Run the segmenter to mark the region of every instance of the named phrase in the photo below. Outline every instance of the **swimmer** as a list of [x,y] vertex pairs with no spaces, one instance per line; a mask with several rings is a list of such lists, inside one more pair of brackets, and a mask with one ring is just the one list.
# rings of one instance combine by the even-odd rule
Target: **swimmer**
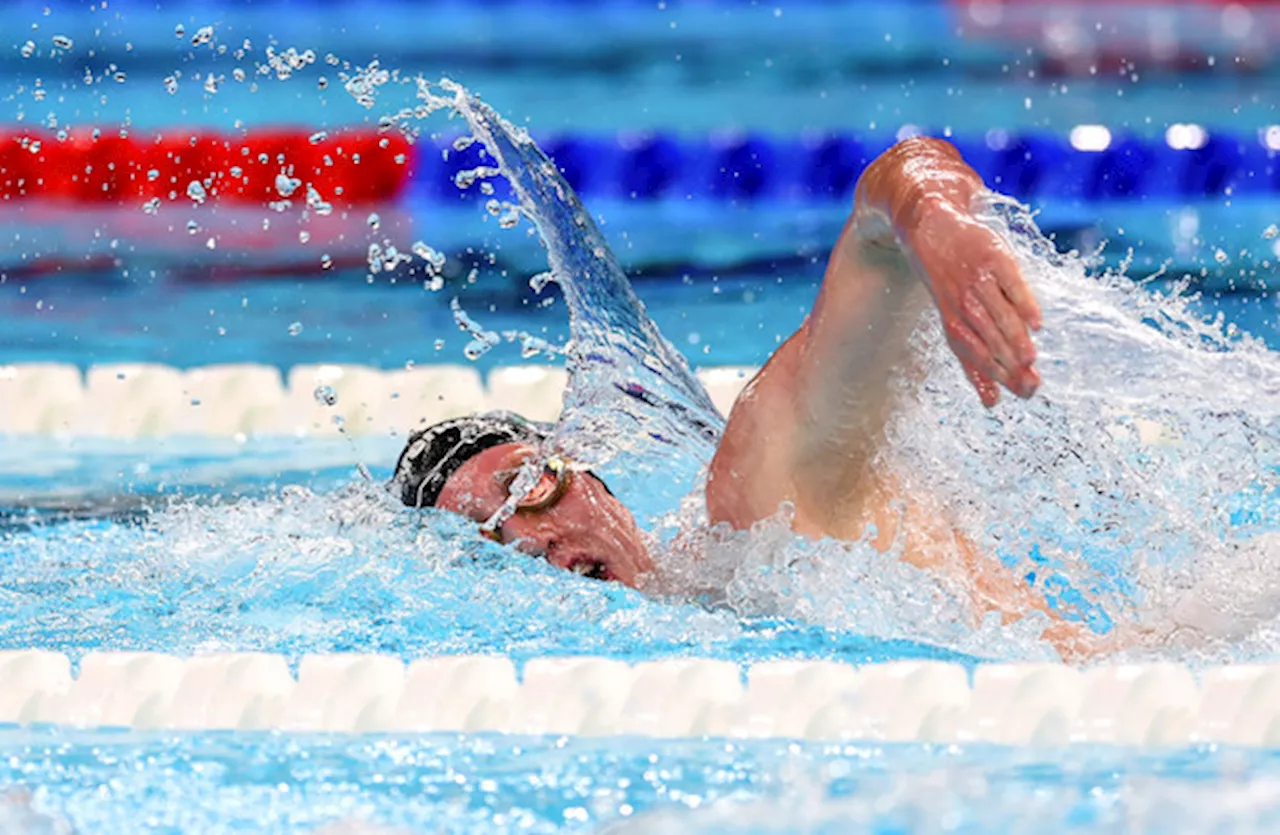
[[[831,254],[817,300],[803,324],[775,353],[737,399],[709,469],[705,495],[709,522],[743,529],[776,514],[784,501],[794,507],[793,529],[802,536],[857,540],[874,524],[873,546],[885,552],[903,530],[905,562],[959,579],[973,594],[976,616],[995,610],[1009,623],[1034,610],[1049,612],[1046,601],[1017,576],[975,546],[923,496],[901,496],[891,475],[873,466],[894,406],[893,376],[909,366],[909,337],[930,302],[939,314],[947,341],[984,405],[995,406],[1004,390],[1024,399],[1033,396],[1040,384],[1031,332],[1041,327],[1041,308],[1002,239],[972,216],[970,206],[985,191],[981,178],[948,142],[916,137],[899,143],[871,163],[858,182],[853,210]],[[548,430],[507,413],[449,420],[411,435],[393,480],[406,506],[443,508],[479,522],[487,536],[586,576],[633,586],[654,566],[633,516],[600,479],[551,459],[533,488],[501,524],[484,527],[507,501],[513,482]],[[1045,634],[1066,658],[1094,650],[1097,639],[1079,623],[1057,620]]]

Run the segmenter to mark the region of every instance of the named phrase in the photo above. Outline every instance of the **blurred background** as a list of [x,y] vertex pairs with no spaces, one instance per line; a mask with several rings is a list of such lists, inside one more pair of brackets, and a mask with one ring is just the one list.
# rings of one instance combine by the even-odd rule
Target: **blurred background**
[[[898,138],[919,133],[950,137],[993,187],[1031,204],[1059,247],[1092,253],[1161,289],[1186,279],[1206,316],[1220,314],[1280,348],[1274,294],[1280,200],[1277,40],[1280,4],[1269,2],[1020,2],[1016,0],[553,0],[116,2],[49,1],[6,4],[0,58],[0,362],[159,362],[181,367],[243,360],[281,366],[323,361],[396,368],[409,363],[466,362],[452,301],[494,333],[525,331],[557,344],[567,333],[554,286],[537,295],[528,278],[546,268],[534,238],[494,217],[479,186],[459,190],[455,174],[482,162],[476,147],[459,149],[460,126],[442,114],[417,119],[416,79],[455,78],[533,134],[583,196],[663,331],[698,366],[759,364],[797,326],[814,297],[826,254],[847,214],[861,168]],[[532,361],[513,340],[474,360],[479,366]]]

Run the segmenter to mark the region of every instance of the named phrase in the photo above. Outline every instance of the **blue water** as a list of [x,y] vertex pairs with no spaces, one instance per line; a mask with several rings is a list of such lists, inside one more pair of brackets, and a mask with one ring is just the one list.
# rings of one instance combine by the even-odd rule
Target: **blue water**
[[[934,4],[608,4],[384,6],[333,3],[315,11],[120,3],[106,11],[28,3],[8,13],[13,51],[0,55],[0,120],[33,125],[55,112],[61,124],[200,125],[226,130],[269,122],[328,127],[377,120],[348,97],[329,66],[206,93],[193,74],[255,67],[268,36],[363,63],[376,56],[405,73],[452,74],[538,134],[658,129],[686,135],[733,128],[792,138],[808,130],[887,131],[907,122],[980,135],[990,127],[1056,129],[1095,121],[1157,138],[1169,122],[1196,121],[1245,134],[1277,120],[1274,75],[1038,80],[1020,50],[956,41],[950,15]],[[434,654],[501,651],[517,659],[585,653],[635,660],[692,655],[747,662],[794,657],[865,661],[930,656],[977,664],[982,658],[912,640],[871,637],[823,591],[831,575],[792,573],[795,590],[761,581],[788,604],[769,614],[720,599],[655,598],[566,575],[484,544],[453,519],[402,511],[356,473],[357,463],[384,479],[397,451],[394,440],[97,443],[0,439],[0,646],[53,648],[77,658],[91,649],[270,650],[294,660],[311,651],[387,652],[408,659]],[[1100,748],[1039,752],[980,747],[807,746],[784,742],[516,739],[485,736],[341,737],[210,734],[101,734],[0,730],[0,783],[33,790],[32,806],[0,802],[0,831],[47,832],[68,820],[81,832],[309,832],[336,821],[428,832],[583,831],[614,822],[639,832],[825,832],[1276,831],[1280,776],[1274,752],[1203,749],[1145,754]],[[525,284],[543,254],[476,217],[408,205],[451,256],[473,246],[501,257],[471,285],[455,271],[442,291],[344,270],[295,280],[255,276],[253,254],[237,280],[217,276],[211,256],[154,262],[120,251],[125,269],[0,280],[0,362],[154,362],[190,367],[215,362],[343,362],[385,367],[467,360],[448,304],[454,297],[487,328],[529,330],[559,345],[569,336],[564,296],[534,297]],[[800,322],[816,294],[823,258],[846,209],[837,205],[590,205],[658,327],[694,366],[759,365]],[[1200,241],[1176,237],[1182,205],[1043,206],[1042,225],[1087,250],[1106,237],[1113,265],[1133,246],[1135,277],[1171,261],[1208,289],[1196,312],[1225,317],[1280,350],[1275,293],[1220,293],[1237,278],[1274,286],[1274,241],[1261,238],[1276,205],[1267,200],[1199,203]],[[191,49],[189,36],[208,21],[232,47],[247,36],[258,46],[246,62]],[[1236,516],[1240,528],[1275,528],[1263,495]],[[528,360],[504,344],[475,362],[479,369]],[[54,31],[75,36],[76,54],[49,56],[44,44]],[[110,61],[128,71],[129,83],[82,81]],[[66,238],[69,248],[107,248],[87,226]],[[7,243],[0,264],[20,264],[29,243]],[[11,55],[28,35],[43,45],[31,60]],[[183,71],[177,94],[164,94],[164,77]],[[37,101],[30,90],[37,76],[51,96]]]
[[1088,832],[1094,833],[1271,832],[1279,822],[1273,798],[1280,766],[1274,753],[1200,749],[1169,756],[1090,747],[1051,753],[980,747],[808,745],[774,741],[721,743],[639,740],[540,739],[485,736],[348,737],[240,734],[126,735],[31,731],[0,735],[0,782],[34,786],[34,797],[0,802],[0,825],[14,832],[53,833],[71,820],[80,832],[192,833],[196,832],[311,833],[326,825],[341,833],[609,832],[654,833],[889,833]]

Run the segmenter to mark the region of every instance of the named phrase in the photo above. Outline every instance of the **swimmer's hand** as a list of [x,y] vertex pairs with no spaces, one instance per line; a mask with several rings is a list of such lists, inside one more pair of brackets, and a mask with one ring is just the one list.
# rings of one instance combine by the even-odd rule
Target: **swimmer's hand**
[[1021,398],[1031,398],[1041,382],[1035,367],[1036,351],[1029,332],[1041,328],[1041,310],[1013,255],[997,234],[974,218],[967,208],[941,194],[924,197],[913,209],[914,218],[903,234],[918,272],[926,279],[940,315],[946,338],[985,406],[992,407],[1000,400],[1000,385]]

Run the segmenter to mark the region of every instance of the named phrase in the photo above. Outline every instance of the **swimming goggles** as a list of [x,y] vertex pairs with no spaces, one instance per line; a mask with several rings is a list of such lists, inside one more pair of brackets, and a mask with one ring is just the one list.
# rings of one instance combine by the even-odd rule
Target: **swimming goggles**
[[501,530],[503,522],[513,514],[526,513],[536,513],[554,506],[562,499],[572,482],[573,472],[567,460],[555,455],[545,462],[542,475],[533,489],[515,504],[514,512],[504,514],[501,509],[493,518],[480,526],[480,532],[483,537],[499,544],[504,542]]

